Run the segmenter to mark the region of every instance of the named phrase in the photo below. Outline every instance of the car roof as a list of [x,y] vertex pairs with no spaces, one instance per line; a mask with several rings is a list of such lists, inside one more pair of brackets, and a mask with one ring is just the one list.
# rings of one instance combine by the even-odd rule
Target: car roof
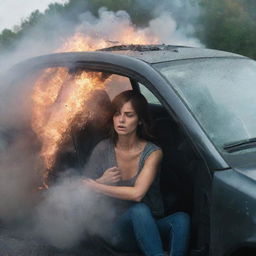
[[206,58],[248,58],[241,55],[228,52],[204,48],[197,48],[184,46],[168,45],[161,44],[163,45],[120,45],[88,52],[59,52],[30,58],[18,63],[11,68],[7,73],[11,73],[15,70],[21,73],[28,69],[43,68],[53,66],[65,66],[72,67],[76,64],[82,63],[82,65],[90,63],[96,67],[100,67],[99,63],[105,63],[118,66],[122,66],[126,68],[132,67],[137,68],[142,68],[144,62],[145,63],[152,64],[180,60]]
[[223,51],[204,48],[198,48],[182,46],[172,45],[166,45],[122,45],[110,47],[98,50],[96,51],[102,51],[122,55],[124,55],[137,58],[152,64],[155,63],[170,61],[186,59],[201,58],[226,57],[238,57],[247,58],[241,55],[229,52]]

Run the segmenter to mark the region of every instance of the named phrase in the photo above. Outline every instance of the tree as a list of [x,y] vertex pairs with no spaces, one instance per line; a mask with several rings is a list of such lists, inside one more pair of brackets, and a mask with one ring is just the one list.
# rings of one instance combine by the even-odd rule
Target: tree
[[12,31],[9,29],[4,29],[0,35],[0,50],[5,49],[11,48],[13,45],[16,37],[16,33]]
[[256,47],[255,45],[256,35],[254,31],[256,31],[256,23],[254,19],[248,13],[245,3],[238,0],[213,0],[211,1],[205,1],[201,2],[203,8],[203,14],[200,18],[200,23],[203,24],[198,32],[199,37],[207,47],[217,49],[229,51],[242,54],[256,59]]

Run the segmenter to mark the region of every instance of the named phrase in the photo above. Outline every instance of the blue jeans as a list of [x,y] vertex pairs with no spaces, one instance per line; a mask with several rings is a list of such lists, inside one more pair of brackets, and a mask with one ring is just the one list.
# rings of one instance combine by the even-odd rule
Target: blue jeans
[[188,251],[190,235],[190,219],[189,215],[183,212],[178,212],[157,220],[153,217],[150,209],[143,203],[136,203],[117,219],[113,225],[105,240],[113,247],[119,250],[128,252],[140,250],[147,256],[164,256],[164,251],[163,246],[167,247],[170,252],[170,256],[183,256],[187,255]]

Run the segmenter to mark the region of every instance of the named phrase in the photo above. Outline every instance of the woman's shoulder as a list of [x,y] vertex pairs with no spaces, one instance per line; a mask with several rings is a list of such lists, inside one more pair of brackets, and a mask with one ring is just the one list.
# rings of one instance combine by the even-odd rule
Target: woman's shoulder
[[153,150],[152,151],[158,150],[162,150],[161,147],[154,143],[150,141],[146,141],[146,144],[145,149],[149,150],[149,151]]
[[159,146],[154,143],[150,141],[146,141],[145,147],[142,154],[142,158],[145,160],[147,159],[152,152],[159,151],[162,153],[162,149],[159,147],[161,146]]
[[150,141],[147,141],[145,145],[144,149],[141,155],[139,164],[140,170],[142,169],[145,163],[145,162],[152,153],[158,151],[160,155],[160,160],[162,157],[162,150],[159,146],[154,143]]

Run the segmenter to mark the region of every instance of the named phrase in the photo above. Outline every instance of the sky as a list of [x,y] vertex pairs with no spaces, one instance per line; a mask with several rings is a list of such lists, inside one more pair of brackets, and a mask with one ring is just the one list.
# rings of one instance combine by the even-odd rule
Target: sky
[[50,3],[65,3],[69,1],[65,0],[0,0],[0,34],[3,29],[7,28],[8,29],[12,29],[16,25],[20,25],[22,21],[23,20],[27,18],[32,12],[38,9],[39,11],[44,12],[47,8]]

